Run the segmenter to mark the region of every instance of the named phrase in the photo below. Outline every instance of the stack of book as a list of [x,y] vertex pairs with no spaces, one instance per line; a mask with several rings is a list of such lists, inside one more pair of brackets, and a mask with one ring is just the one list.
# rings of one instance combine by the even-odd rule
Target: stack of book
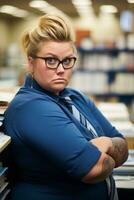
[[0,130],[1,132],[4,118],[4,113],[8,105],[8,102],[6,101],[4,101],[0,99]]
[[0,170],[0,199],[2,200],[6,200],[10,192],[9,183],[6,177],[6,173],[8,168],[7,167],[3,167],[1,163]]
[[10,193],[10,189],[9,184],[7,177],[8,168],[5,163],[6,157],[6,153],[5,153],[8,146],[11,140],[12,139],[8,136],[4,134],[3,129],[4,113],[8,105],[8,101],[4,101],[2,98],[0,101],[0,199],[2,200],[6,200],[8,197]]
[[[87,71],[75,71],[73,74],[72,79],[71,77],[70,87],[74,87],[73,88],[81,91],[88,94],[105,94],[109,93],[109,87],[107,83],[108,82],[108,78],[107,74],[103,73],[104,72],[87,73]],[[91,84],[91,83],[95,83],[96,84]]]
[[100,102],[99,104],[98,102],[98,107],[101,111],[106,117],[126,138],[128,142],[129,151],[129,155],[127,161],[121,166],[113,170],[114,180],[115,178],[117,188],[122,188],[126,189],[126,188],[130,189],[134,189],[134,126],[130,120],[128,110],[125,104],[117,102],[112,103],[104,102]]
[[[108,120],[123,134],[127,139],[130,138],[132,139],[133,142],[134,136],[134,125],[130,120],[130,118],[127,106],[123,103],[117,102],[99,102],[98,105],[98,107]],[[130,146],[132,146],[131,144]]]
[[126,162],[121,166],[117,168],[115,168],[113,172],[114,178],[115,179],[117,188],[131,189],[133,190],[134,188],[134,150],[130,149],[132,150],[129,150],[129,156]]

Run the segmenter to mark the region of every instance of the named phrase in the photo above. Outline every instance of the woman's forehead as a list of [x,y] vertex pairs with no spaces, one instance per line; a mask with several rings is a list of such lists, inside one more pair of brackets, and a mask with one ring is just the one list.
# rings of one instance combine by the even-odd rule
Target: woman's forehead
[[69,41],[70,42],[60,42],[50,41],[46,41],[48,42],[43,42],[39,50],[39,53],[46,54],[59,55],[59,56],[63,54],[74,54],[74,48],[73,43]]

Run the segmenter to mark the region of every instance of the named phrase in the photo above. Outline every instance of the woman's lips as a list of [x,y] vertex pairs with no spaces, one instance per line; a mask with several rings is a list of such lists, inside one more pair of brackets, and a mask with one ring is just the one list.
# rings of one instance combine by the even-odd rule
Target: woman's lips
[[58,78],[53,80],[55,82],[66,82],[66,79],[62,78]]

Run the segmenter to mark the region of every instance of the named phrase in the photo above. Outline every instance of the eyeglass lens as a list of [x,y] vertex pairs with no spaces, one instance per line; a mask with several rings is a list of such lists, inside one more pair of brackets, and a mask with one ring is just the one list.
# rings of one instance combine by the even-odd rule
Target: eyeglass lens
[[62,65],[65,69],[72,68],[74,66],[76,58],[74,57],[70,57],[69,59],[69,57],[64,59],[60,61],[58,58],[50,57],[46,57],[45,60],[46,64],[48,68],[57,68],[61,63]]

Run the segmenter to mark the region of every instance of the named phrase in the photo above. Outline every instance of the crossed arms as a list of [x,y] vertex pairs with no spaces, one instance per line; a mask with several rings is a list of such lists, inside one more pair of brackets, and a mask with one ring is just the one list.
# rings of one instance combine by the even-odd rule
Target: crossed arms
[[94,145],[101,151],[101,155],[98,161],[94,167],[83,177],[82,181],[86,183],[95,183],[103,180],[107,178],[112,172],[113,168],[120,166],[125,162],[128,156],[128,149],[126,140],[124,138],[116,137],[112,138],[104,136],[103,136],[90,140],[90,142]]

